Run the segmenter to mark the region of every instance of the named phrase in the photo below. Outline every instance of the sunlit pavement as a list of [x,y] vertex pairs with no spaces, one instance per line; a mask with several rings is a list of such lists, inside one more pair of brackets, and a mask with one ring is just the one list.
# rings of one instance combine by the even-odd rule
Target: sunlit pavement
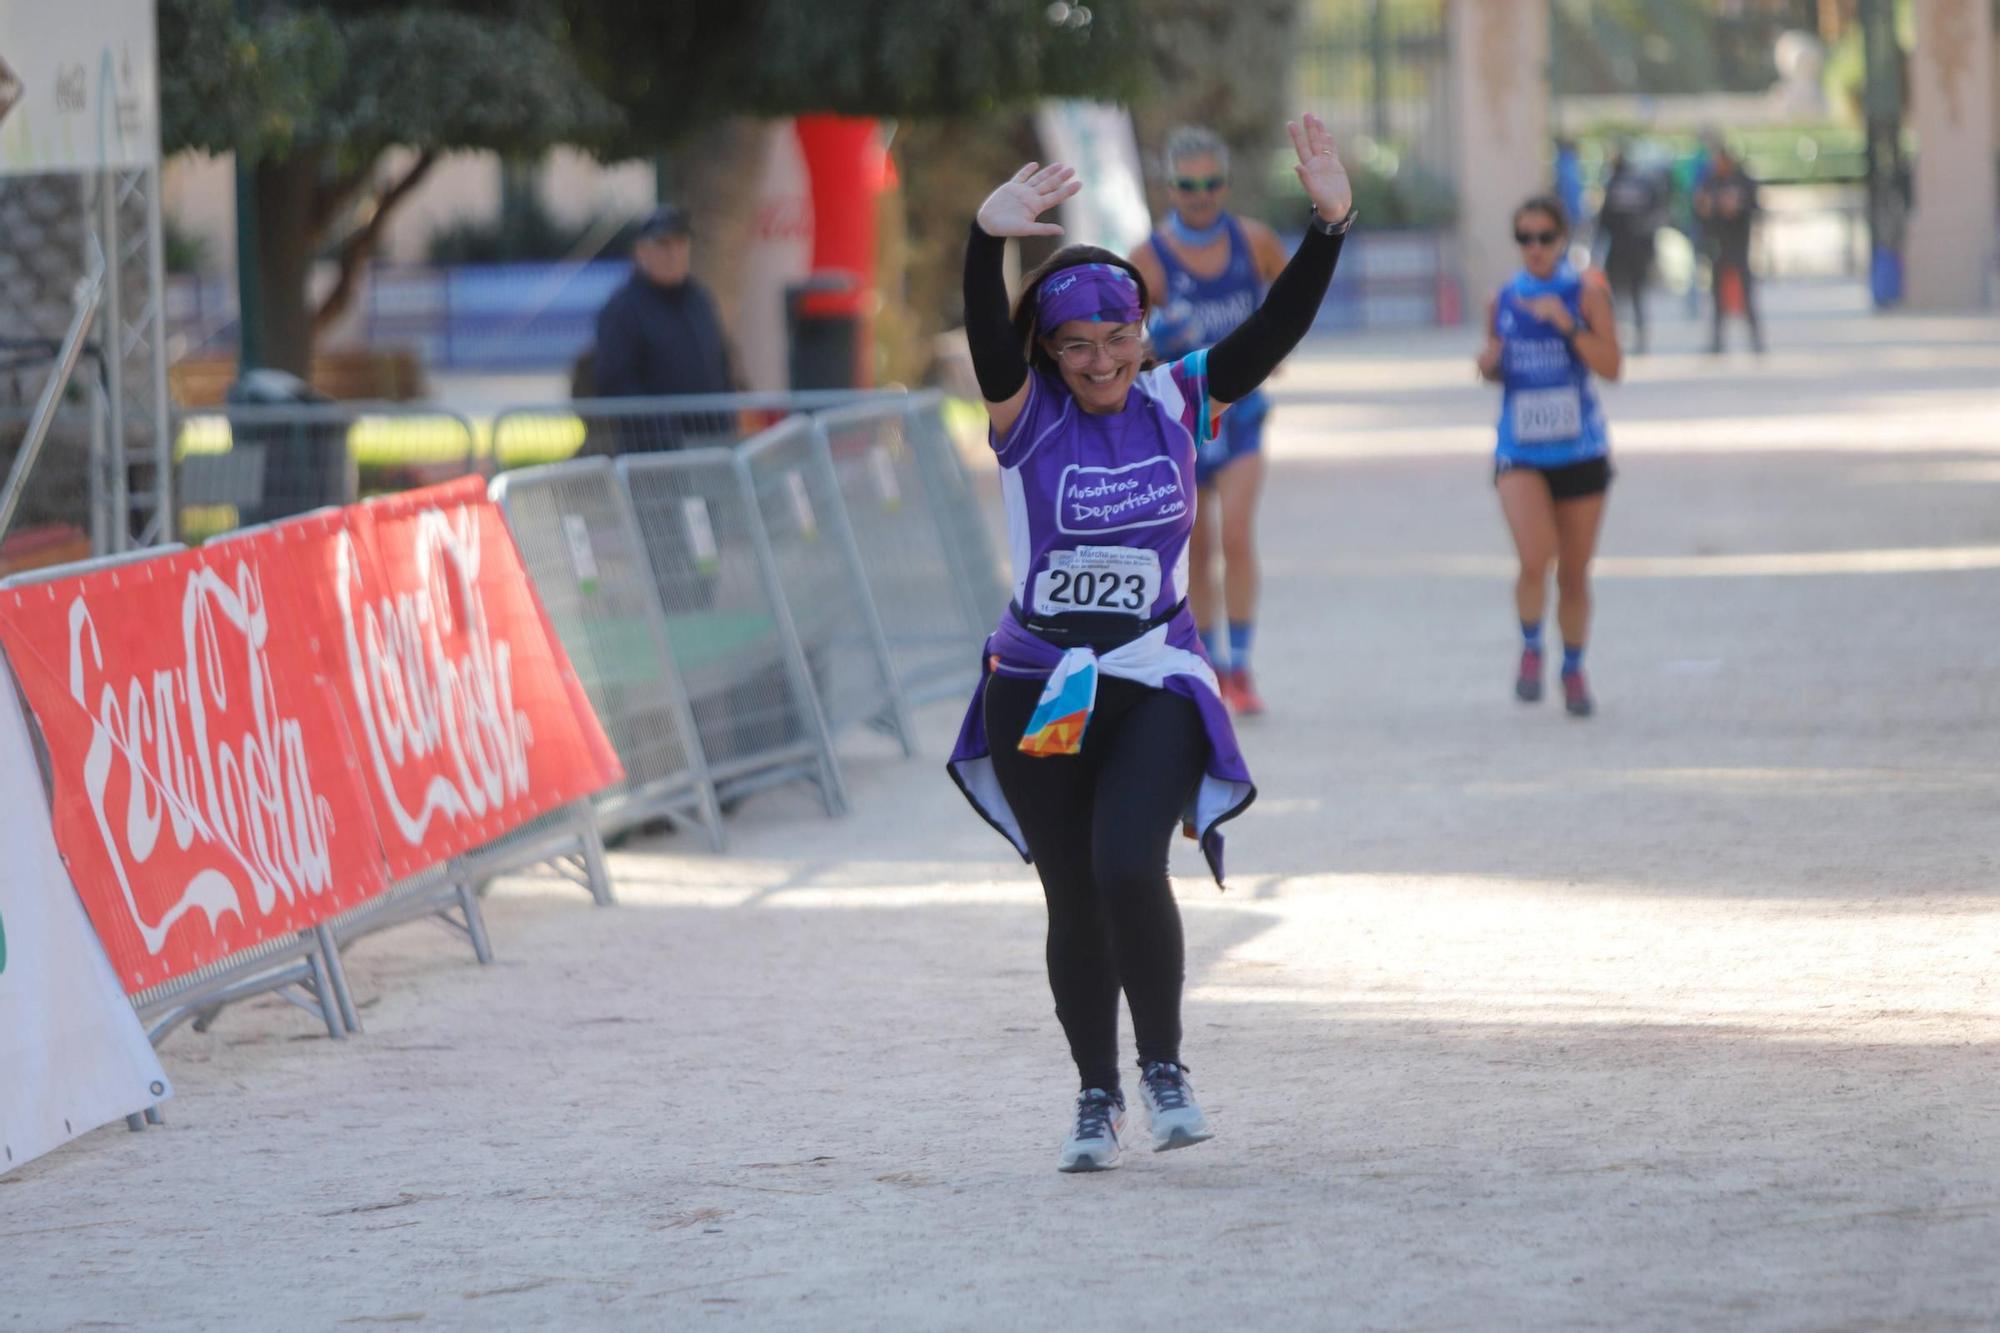
[[369,1034],[335,1047],[292,1010],[261,1002],[166,1047],[179,1092],[163,1132],[104,1132],[0,1181],[0,1328],[420,1323],[425,1327],[1179,1328],[1989,1328],[2000,1303],[2000,917],[1994,835],[2000,800],[2000,321],[1869,316],[1849,289],[1772,290],[1768,355],[1702,353],[1708,330],[1659,297],[1655,347],[1607,397],[1617,459],[1590,657],[1601,713],[1586,723],[1512,701],[1511,567],[1485,460],[1496,395],[1472,381],[1470,333],[1397,334],[1311,345],[1279,381],[1264,539],[1269,580],[1257,660],[1271,715],[1242,728],[1263,797],[1231,833],[1231,891],[1218,895],[1188,847],[1174,853],[1189,942],[1186,1056],[1219,1138],[1086,1180],[1052,1170],[1073,1081],[1042,977],[1039,889],[942,774],[956,706],[929,707],[920,761],[858,739],[846,756],[855,812],[827,822],[803,794],[775,792],[740,812],[724,859],[681,836],[618,853],[622,907],[600,912],[558,880],[511,881],[488,907],[500,963],[480,970],[443,931],[413,926],[361,944],[350,963]]

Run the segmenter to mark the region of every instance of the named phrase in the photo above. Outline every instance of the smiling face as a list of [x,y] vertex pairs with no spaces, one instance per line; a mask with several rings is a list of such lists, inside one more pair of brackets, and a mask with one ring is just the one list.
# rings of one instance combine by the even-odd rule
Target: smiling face
[[1170,166],[1168,193],[1171,203],[1187,225],[1198,230],[1212,225],[1222,213],[1228,194],[1227,173],[1218,157],[1211,153],[1198,153],[1173,160]]
[[1516,213],[1514,220],[1515,238],[1527,271],[1538,279],[1546,279],[1553,275],[1563,258],[1566,235],[1558,219],[1542,209],[1528,208]]
[[1103,414],[1123,409],[1141,363],[1143,325],[1138,323],[1116,324],[1075,319],[1059,325],[1044,340],[1044,347],[1056,362],[1064,382],[1084,410]]

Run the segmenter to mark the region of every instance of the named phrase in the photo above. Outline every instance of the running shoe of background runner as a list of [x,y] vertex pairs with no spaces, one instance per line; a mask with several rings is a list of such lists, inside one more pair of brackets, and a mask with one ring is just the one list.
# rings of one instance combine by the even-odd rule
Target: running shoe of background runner
[[1120,1138],[1125,1118],[1123,1096],[1089,1088],[1080,1093],[1077,1099],[1074,1123],[1060,1150],[1058,1170],[1067,1173],[1094,1172],[1118,1167],[1121,1154]]
[[1195,1101],[1184,1071],[1177,1064],[1153,1062],[1143,1066],[1140,1096],[1147,1112],[1155,1152],[1191,1146],[1214,1136],[1203,1112]]
[[1515,684],[1515,692],[1517,699],[1523,702],[1538,702],[1543,696],[1543,658],[1540,649],[1524,648],[1521,656]]
[[1571,717],[1589,718],[1594,712],[1594,705],[1583,671],[1565,672],[1562,677],[1566,710]]
[[1254,682],[1248,670],[1231,669],[1222,674],[1220,692],[1226,706],[1233,712],[1242,716],[1261,716],[1266,710],[1265,705],[1255,687]]

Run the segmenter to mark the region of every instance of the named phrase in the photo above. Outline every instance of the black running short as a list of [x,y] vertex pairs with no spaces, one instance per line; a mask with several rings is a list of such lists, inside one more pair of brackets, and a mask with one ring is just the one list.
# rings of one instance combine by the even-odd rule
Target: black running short
[[1494,475],[1496,483],[1500,476],[1516,471],[1533,471],[1542,476],[1549,488],[1552,498],[1557,501],[1585,498],[1606,493],[1615,474],[1606,455],[1572,464],[1547,468],[1536,468],[1526,464],[1503,461],[1496,462]]

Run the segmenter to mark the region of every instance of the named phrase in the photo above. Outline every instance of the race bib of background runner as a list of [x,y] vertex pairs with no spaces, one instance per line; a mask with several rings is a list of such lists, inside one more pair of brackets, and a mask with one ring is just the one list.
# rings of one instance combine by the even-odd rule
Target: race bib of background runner
[[1513,435],[1516,441],[1523,444],[1543,443],[1575,439],[1583,433],[1581,395],[1573,384],[1546,389],[1516,390],[1512,398]]
[[1158,553],[1153,550],[1127,547],[1082,546],[1072,550],[1056,550],[1049,554],[1049,567],[1037,575],[1032,612],[1039,617],[1087,611],[1145,615],[1158,597],[1161,575]]

